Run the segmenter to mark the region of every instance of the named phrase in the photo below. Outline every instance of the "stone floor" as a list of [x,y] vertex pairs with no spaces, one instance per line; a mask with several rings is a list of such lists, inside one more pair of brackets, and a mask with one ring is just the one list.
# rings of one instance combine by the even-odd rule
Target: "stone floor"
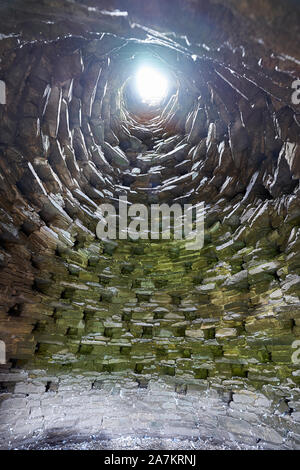
[[90,440],[86,440],[79,442],[64,440],[59,443],[42,441],[41,443],[33,442],[18,446],[13,449],[18,450],[263,450],[264,446],[249,446],[238,444],[215,443],[211,440],[203,440],[199,439],[195,440],[166,439],[160,438],[142,438],[130,437],[107,440],[100,440],[90,437]]

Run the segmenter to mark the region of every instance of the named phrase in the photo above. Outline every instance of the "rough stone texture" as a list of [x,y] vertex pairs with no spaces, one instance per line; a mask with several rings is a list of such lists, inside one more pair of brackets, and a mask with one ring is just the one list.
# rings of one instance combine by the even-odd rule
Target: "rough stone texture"
[[[205,380],[198,380],[188,385],[171,379],[150,380],[147,384],[132,377],[125,378],[121,376],[113,378],[103,374],[91,373],[57,374],[50,376],[41,370],[35,370],[29,373],[10,373],[2,387],[6,387],[6,398],[3,402],[1,410],[1,448],[12,448],[31,444],[37,448],[42,448],[45,441],[53,444],[72,440],[79,441],[87,438],[104,441],[119,438],[130,437],[144,439],[148,437],[182,439],[208,441],[214,442],[213,448],[221,447],[236,448],[239,443],[250,448],[295,449],[300,439],[296,431],[297,425],[288,412],[289,408],[283,398],[279,400],[273,396],[285,394],[284,388],[266,386],[263,393],[244,389],[242,382],[238,380],[232,381],[233,393],[220,392],[218,384],[209,389]],[[299,396],[294,391],[290,401],[299,401]],[[16,384],[13,396],[9,391],[14,381]],[[266,398],[265,393],[270,395]]]
[[[213,439],[220,442],[277,448],[299,448],[300,365],[292,362],[293,344],[300,337],[300,265],[299,108],[291,102],[292,82],[299,77],[299,7],[295,1],[188,1],[152,1],[146,6],[141,1],[85,2],[16,0],[1,2],[0,47],[1,62],[0,79],[5,85],[5,104],[0,104],[0,339],[6,343],[7,365],[0,366],[1,444],[5,449],[35,435],[42,440],[53,435],[114,437],[126,435]],[[205,240],[203,250],[188,252],[181,241],[122,241],[105,243],[96,239],[95,228],[100,216],[97,205],[125,195],[130,203],[206,203]],[[129,77],[145,52],[165,66],[175,83],[162,107],[150,109],[137,102]]]

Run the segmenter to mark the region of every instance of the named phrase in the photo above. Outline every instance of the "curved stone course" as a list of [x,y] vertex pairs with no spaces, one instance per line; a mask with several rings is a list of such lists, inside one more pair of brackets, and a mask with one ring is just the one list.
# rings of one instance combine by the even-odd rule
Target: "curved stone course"
[[[273,1],[151,1],[148,6],[136,0],[67,2],[14,0],[1,2],[0,43],[0,339],[5,345],[5,361],[0,360],[0,446],[6,448],[64,437],[86,439],[93,435],[106,439],[127,436],[213,439],[216,445],[246,445],[267,448],[300,448],[299,413],[300,270],[299,107],[293,101],[293,82],[299,78],[299,6],[293,1]],[[100,240],[95,236],[102,203],[117,206],[119,197],[126,197],[129,204],[194,204],[205,203],[205,236],[202,250],[186,251],[185,240]],[[140,102],[134,90],[133,74],[145,58],[167,72],[171,84],[168,95],[160,104],[152,107]]]

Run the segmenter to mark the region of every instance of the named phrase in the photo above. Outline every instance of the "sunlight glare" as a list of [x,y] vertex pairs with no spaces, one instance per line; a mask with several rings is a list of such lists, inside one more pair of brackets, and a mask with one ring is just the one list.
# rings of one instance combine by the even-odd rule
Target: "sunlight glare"
[[140,96],[143,102],[148,104],[155,105],[159,104],[167,94],[168,86],[168,82],[166,77],[156,70],[150,67],[142,67],[138,72],[136,77],[137,89]]

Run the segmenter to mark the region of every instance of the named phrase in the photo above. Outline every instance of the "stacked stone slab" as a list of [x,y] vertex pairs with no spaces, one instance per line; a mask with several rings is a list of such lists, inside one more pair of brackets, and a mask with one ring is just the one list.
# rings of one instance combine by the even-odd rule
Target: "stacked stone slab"
[[[254,30],[247,2],[213,3],[173,2],[176,19],[170,12],[162,22],[152,23],[157,2],[147,12],[136,2],[120,2],[129,14],[111,11],[111,4],[100,10],[87,2],[83,5],[62,1],[58,12],[55,2],[33,6],[34,2],[14,2],[14,8],[4,2],[0,35],[1,72],[0,78],[5,97],[0,104],[0,340],[5,342],[7,363],[0,366],[1,438],[5,448],[9,439],[55,432],[69,426],[71,435],[83,413],[78,397],[81,390],[89,403],[90,414],[79,432],[115,432],[110,419],[126,432],[156,434],[161,427],[167,435],[233,438],[241,442],[291,448],[299,446],[299,369],[297,349],[300,333],[300,269],[299,108],[291,101],[292,83],[299,75],[299,59],[294,43],[297,30],[297,11],[290,1],[286,7],[290,32],[271,15],[266,26],[265,15],[257,16]],[[102,202],[116,205],[119,196],[127,196],[129,205],[134,203],[205,204],[205,242],[202,250],[188,251],[183,240],[151,240],[103,242],[95,236]],[[175,83],[160,108],[148,109],[137,101],[129,78],[145,52],[164,66]],[[126,416],[135,400],[157,410],[129,425]],[[91,418],[102,397],[107,400],[95,422]],[[179,409],[173,424],[166,416],[178,402]],[[126,394],[122,417],[118,413],[118,401]],[[70,407],[75,418],[57,418]]]

